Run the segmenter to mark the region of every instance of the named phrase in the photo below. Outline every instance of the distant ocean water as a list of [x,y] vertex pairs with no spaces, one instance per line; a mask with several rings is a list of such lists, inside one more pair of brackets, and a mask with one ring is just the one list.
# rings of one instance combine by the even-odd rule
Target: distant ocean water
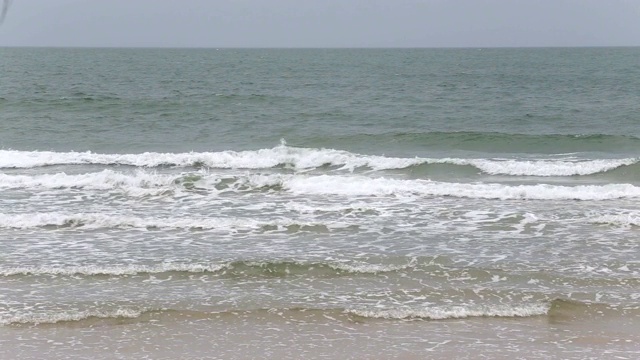
[[0,53],[0,357],[189,358],[249,358],[259,356],[289,358],[461,358],[481,355],[491,358],[637,358],[640,354],[640,267],[638,237],[640,226],[640,48],[314,50],[164,49],[39,49],[1,48]]

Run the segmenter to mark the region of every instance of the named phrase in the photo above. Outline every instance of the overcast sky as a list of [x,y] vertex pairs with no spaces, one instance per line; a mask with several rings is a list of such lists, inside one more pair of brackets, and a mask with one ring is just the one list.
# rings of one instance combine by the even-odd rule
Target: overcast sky
[[564,46],[640,46],[640,0],[139,0],[13,0],[4,22],[0,27],[0,46],[81,46],[104,47],[493,47]]

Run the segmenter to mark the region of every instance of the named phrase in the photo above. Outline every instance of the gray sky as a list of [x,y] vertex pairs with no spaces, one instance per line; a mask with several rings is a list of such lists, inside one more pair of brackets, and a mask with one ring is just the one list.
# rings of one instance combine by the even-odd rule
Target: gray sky
[[193,47],[484,47],[511,46],[516,47],[539,46],[640,46],[640,0],[225,0],[14,0],[0,29],[0,46]]

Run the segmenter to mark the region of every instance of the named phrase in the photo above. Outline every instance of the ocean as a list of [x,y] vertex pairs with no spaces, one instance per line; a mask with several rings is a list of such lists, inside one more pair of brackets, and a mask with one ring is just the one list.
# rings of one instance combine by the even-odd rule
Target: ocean
[[114,49],[0,48],[0,358],[189,359],[311,358],[352,359],[529,359],[632,359],[640,357],[640,48],[410,49]]

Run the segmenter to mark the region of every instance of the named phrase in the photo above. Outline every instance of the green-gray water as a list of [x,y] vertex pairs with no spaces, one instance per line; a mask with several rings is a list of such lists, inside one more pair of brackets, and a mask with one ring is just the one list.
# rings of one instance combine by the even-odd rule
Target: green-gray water
[[311,357],[386,358],[461,358],[482,355],[491,358],[634,358],[640,354],[640,263],[638,256],[640,176],[640,48],[328,50],[13,49],[0,50],[0,357],[189,358]]

